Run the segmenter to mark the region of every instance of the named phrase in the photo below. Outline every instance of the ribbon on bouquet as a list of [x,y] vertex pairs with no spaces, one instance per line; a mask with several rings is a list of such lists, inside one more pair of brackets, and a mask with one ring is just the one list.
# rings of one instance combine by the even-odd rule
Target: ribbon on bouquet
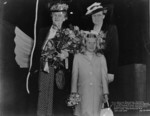
[[43,70],[48,73],[49,73],[49,68],[48,61],[46,61],[44,67],[44,69]]
[[68,69],[68,58],[66,58],[65,61],[65,68]]

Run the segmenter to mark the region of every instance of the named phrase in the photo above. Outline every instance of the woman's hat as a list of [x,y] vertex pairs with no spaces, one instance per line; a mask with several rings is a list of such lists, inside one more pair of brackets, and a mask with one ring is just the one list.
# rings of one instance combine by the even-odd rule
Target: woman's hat
[[51,12],[67,12],[67,11],[69,7],[66,3],[60,0],[61,1],[52,1],[48,4],[48,8],[49,7]]
[[64,3],[63,4],[59,3],[55,4],[50,8],[51,13],[52,12],[67,12],[68,8],[68,5]]
[[107,7],[103,7],[101,4],[101,3],[96,2],[94,3],[87,8],[87,11],[85,15],[91,15],[96,13],[102,11],[105,13],[107,13]]

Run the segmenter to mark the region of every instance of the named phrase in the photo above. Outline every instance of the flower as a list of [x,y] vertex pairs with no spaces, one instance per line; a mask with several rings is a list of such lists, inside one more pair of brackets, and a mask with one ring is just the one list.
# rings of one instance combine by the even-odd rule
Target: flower
[[99,45],[99,49],[105,49],[106,45],[105,41],[106,35],[106,33],[105,33],[102,31],[101,30],[99,34],[98,32]]
[[67,4],[56,3],[58,4],[54,4],[50,9],[52,11],[61,11],[66,10],[67,12],[68,6]]
[[[42,52],[41,59],[44,65],[45,63],[47,67],[49,65],[55,68],[55,69],[60,68],[67,67],[68,63],[66,62],[68,62],[67,58],[69,57],[69,54],[73,54],[81,52],[81,53],[85,50],[84,45],[86,37],[87,34],[92,32],[80,30],[78,26],[74,26],[70,25],[70,28],[69,28],[58,30],[54,38],[46,41],[44,44],[44,46]],[[98,39],[98,49],[100,50],[105,48],[105,42],[104,37],[105,39],[106,35],[105,33],[101,31],[100,33],[96,34]],[[43,68],[44,71],[48,72],[48,67],[47,68]],[[48,64],[46,63],[44,62],[48,62]],[[64,61],[65,59],[65,63]]]
[[72,106],[70,107],[77,105],[81,100],[80,95],[77,93],[71,93],[67,101],[67,106]]
[[65,50],[61,50],[61,54],[58,54],[61,56],[59,56],[62,60],[67,58],[69,55],[67,51]]
[[75,31],[76,30],[79,30],[79,27],[78,26],[74,26]]
[[106,33],[105,33],[102,31],[99,33],[93,30],[89,31],[81,31],[81,32],[83,36],[83,42],[82,40],[83,45],[81,51],[81,53],[84,53],[86,50],[86,42],[87,38],[93,37],[96,38],[97,41],[96,42],[97,46],[96,44],[97,48],[96,46],[96,51],[94,52],[99,53],[101,53],[104,48],[105,50],[105,46],[106,42],[105,44]]
[[[49,65],[55,67],[53,68],[57,68],[66,67],[64,66],[68,63],[64,63],[64,60],[67,61],[66,59],[69,57],[69,53],[74,54],[79,52],[81,48],[82,40],[83,37],[82,36],[80,32],[79,27],[75,26],[73,27],[72,25],[72,27],[60,30],[58,30],[54,38],[50,40],[46,41],[45,46],[42,52],[41,58],[43,62],[43,64],[47,64],[45,63],[47,60]],[[48,72],[47,69],[46,72]]]

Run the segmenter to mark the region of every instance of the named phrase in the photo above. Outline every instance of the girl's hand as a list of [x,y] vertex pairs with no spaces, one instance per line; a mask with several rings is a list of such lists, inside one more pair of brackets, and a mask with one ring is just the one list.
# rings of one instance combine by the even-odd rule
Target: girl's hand
[[104,103],[107,102],[108,102],[109,98],[108,99],[108,94],[105,94],[104,97]]

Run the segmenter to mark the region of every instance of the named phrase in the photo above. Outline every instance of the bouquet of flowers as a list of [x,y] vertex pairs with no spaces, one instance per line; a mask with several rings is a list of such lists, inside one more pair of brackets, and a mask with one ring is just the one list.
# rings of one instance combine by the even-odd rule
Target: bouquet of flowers
[[72,107],[78,104],[81,100],[80,95],[77,93],[71,93],[67,101],[67,106],[71,106]]
[[[70,28],[69,28],[58,30],[54,38],[51,39],[45,42],[43,51],[42,52],[41,59],[44,65],[43,70],[49,73],[49,66],[51,66],[55,68],[55,69],[65,67],[67,70],[68,66],[68,57],[70,53],[73,54],[81,52],[85,49],[83,44],[86,37],[87,33],[91,33],[93,32],[79,30],[79,27],[70,25]],[[100,33],[96,34],[99,42],[98,49],[100,50],[105,48],[105,42],[104,37],[105,39],[106,35],[105,33],[101,31]]]
[[96,34],[98,39],[98,43],[99,43],[97,47],[98,47],[98,50],[102,50],[105,49],[106,45],[105,38],[106,40],[106,33],[105,33],[102,31],[101,31],[98,33],[93,30],[91,30],[91,33]]
[[70,26],[70,28],[62,29],[63,30],[58,30],[54,38],[47,41],[46,42],[45,46],[42,52],[41,59],[45,65],[44,66],[44,71],[49,72],[49,68],[48,67],[49,65],[55,68],[56,69],[61,67],[65,67],[68,68],[68,59],[69,53],[70,53],[74,54],[80,52],[82,43],[82,40],[83,36],[81,32],[77,26]]
[[99,41],[100,46],[99,44],[100,48],[98,49],[102,49],[100,50],[105,49],[106,45],[105,38],[106,40],[106,33],[102,32],[104,31],[99,31],[101,32],[98,34],[98,36],[100,43]]

